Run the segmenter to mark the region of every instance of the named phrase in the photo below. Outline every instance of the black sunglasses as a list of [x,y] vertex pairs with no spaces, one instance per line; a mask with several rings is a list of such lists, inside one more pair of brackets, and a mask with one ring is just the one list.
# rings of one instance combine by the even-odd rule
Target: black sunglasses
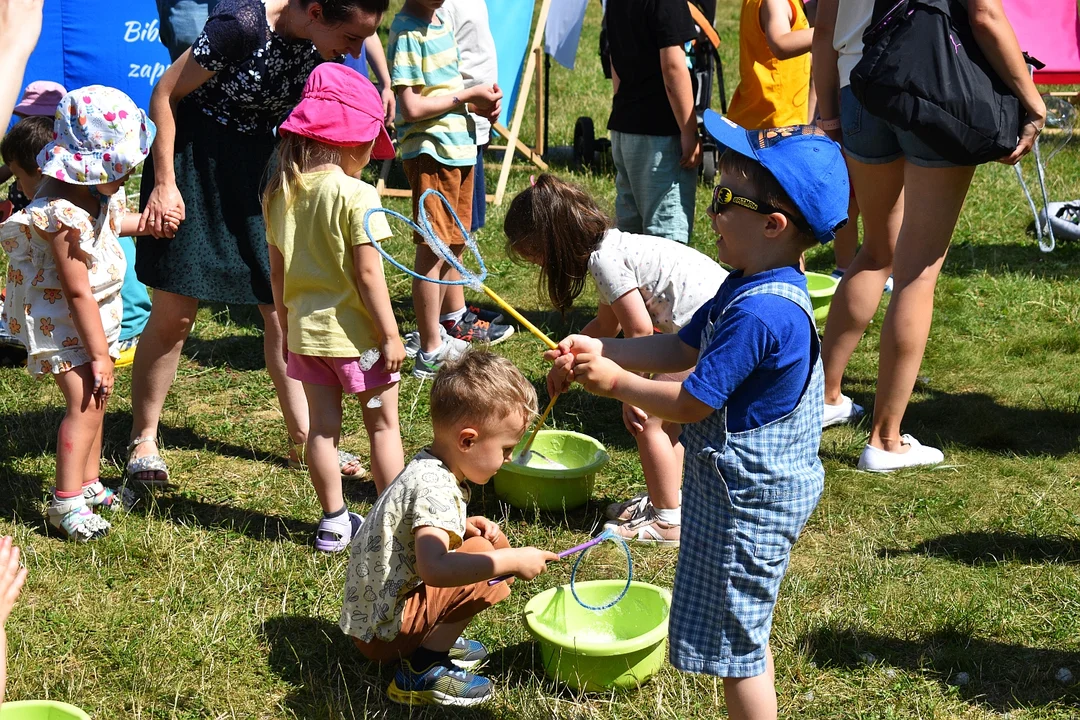
[[708,209],[715,215],[720,215],[729,206],[736,205],[762,215],[769,215],[775,213],[783,214],[799,228],[804,231],[808,230],[808,226],[804,220],[783,209],[742,196],[735,195],[729,187],[717,185],[714,189],[712,202]]

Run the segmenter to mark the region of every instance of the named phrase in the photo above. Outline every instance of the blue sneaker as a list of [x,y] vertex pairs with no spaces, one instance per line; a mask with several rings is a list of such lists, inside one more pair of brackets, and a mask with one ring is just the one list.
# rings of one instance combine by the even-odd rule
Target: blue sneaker
[[449,659],[460,668],[472,668],[486,659],[489,653],[484,645],[477,641],[459,637],[449,651]]
[[483,703],[493,695],[493,685],[491,681],[461,669],[448,660],[443,664],[435,664],[428,668],[418,672],[413,669],[408,659],[402,659],[401,665],[388,689],[388,696],[392,701],[407,705],[433,705],[466,707]]

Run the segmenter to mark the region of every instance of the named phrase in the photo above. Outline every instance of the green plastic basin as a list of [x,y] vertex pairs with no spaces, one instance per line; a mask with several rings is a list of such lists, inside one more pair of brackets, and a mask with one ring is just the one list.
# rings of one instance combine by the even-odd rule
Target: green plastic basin
[[[668,590],[650,584],[634,581],[624,599],[604,611],[591,611],[577,603],[568,585],[548,589],[531,599],[525,606],[524,619],[528,630],[537,639],[545,672],[549,677],[574,689],[590,692],[636,688],[652,676],[664,663],[671,595]],[[620,591],[626,579],[579,582],[575,587],[584,602],[600,604]]]
[[0,709],[0,720],[91,720],[90,716],[78,708],[69,704],[61,702],[44,700],[30,700],[26,701],[5,702]]
[[[503,466],[493,479],[495,494],[502,500],[517,508],[527,509],[535,506],[542,510],[572,509],[583,505],[591,498],[596,472],[607,464],[609,457],[601,443],[590,436],[571,431],[546,429],[539,431],[531,449],[551,460],[565,465],[567,469],[522,466],[512,461]],[[514,457],[518,456],[527,439],[527,435],[514,451]]]
[[838,279],[830,275],[813,272],[806,272],[807,283],[815,318],[818,324],[825,322],[827,318],[832,299],[839,283]]

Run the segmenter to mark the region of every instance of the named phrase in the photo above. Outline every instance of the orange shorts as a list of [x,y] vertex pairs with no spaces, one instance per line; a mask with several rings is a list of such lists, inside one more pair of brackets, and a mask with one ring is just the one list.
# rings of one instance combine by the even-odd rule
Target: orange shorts
[[[417,221],[419,197],[428,189],[436,190],[445,196],[466,230],[471,227],[474,177],[473,166],[457,167],[444,165],[428,154],[422,154],[417,157],[404,160],[403,165],[412,193],[413,220]],[[436,198],[429,197],[425,205],[432,228],[440,239],[449,247],[461,247],[466,243],[461,231],[443,203]],[[414,232],[413,237],[415,243],[419,244],[424,242],[423,238]]]
[[[357,647],[369,660],[385,663],[409,656],[417,650],[435,626],[442,623],[452,623],[470,619],[484,610],[505,599],[510,595],[510,581],[491,586],[485,581],[459,587],[436,588],[422,585],[410,592],[406,599],[399,633],[392,641],[385,641],[375,638],[368,643],[352,638]],[[489,552],[494,549],[505,549],[511,546],[501,533],[493,544],[480,536],[466,539],[456,552]]]

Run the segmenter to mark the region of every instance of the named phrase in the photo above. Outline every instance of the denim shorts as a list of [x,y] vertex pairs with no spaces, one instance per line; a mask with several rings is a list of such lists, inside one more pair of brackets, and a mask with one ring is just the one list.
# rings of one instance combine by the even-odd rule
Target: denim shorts
[[856,98],[849,85],[841,89],[840,100],[841,110],[840,115],[845,155],[863,164],[885,164],[903,157],[906,161],[918,166],[930,168],[955,167],[954,163],[947,161],[909,131],[898,130],[883,120],[869,113]]
[[611,151],[616,170],[616,227],[625,232],[662,237],[686,244],[692,235],[697,183],[696,170],[681,168],[680,163],[682,151],[680,136],[655,136],[611,131]]

